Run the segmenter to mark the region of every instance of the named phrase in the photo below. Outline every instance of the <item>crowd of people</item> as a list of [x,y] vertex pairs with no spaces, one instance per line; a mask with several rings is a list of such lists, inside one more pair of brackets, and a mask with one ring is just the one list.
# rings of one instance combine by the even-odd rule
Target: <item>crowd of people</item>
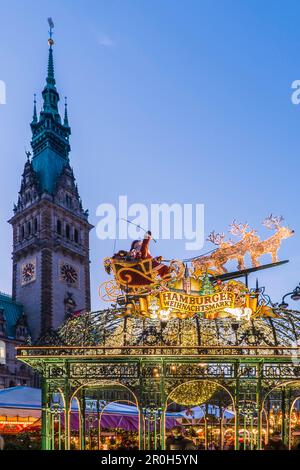
[[101,446],[102,450],[139,450],[138,439],[138,433],[134,431],[116,430],[115,436],[109,436],[105,437],[103,441]]
[[[206,447],[203,442],[197,443],[191,438],[187,436],[183,427],[179,426],[172,427],[171,433],[166,440],[166,450],[180,451],[185,450],[206,450]],[[124,432],[121,434],[117,434],[116,436],[106,438],[102,445],[102,450],[138,450],[138,434],[135,432]],[[263,445],[263,450],[288,450],[288,447],[284,443],[280,432],[275,431],[270,438],[267,444]],[[218,442],[212,441],[207,444],[207,450],[221,450]],[[224,442],[223,450],[234,450],[235,448],[233,440]],[[5,446],[5,441],[4,437],[0,435],[0,450],[10,449],[10,445]],[[250,446],[247,442],[246,446],[242,439],[239,446],[239,450],[250,450]],[[290,450],[300,450],[300,440],[296,440]],[[256,450],[256,445],[252,446],[252,450]]]
[[[206,448],[203,442],[197,444],[190,438],[185,435],[185,430],[180,426],[175,426],[172,430],[171,435],[167,438],[166,443],[166,450],[205,450]],[[288,450],[287,445],[283,443],[282,437],[280,432],[276,431],[272,435],[269,440],[268,443],[263,446],[263,450]],[[239,450],[256,450],[256,444],[251,447],[249,443],[245,443],[242,439],[239,446]],[[212,441],[207,444],[207,450],[221,450],[219,443]],[[229,441],[224,443],[223,450],[234,450],[235,446],[233,441]],[[300,440],[294,443],[291,450],[300,450]]]

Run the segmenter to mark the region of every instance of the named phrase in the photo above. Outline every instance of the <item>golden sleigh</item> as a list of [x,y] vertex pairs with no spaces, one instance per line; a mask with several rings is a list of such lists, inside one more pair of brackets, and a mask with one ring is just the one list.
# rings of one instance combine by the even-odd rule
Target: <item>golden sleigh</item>
[[[105,258],[104,263],[105,270],[109,274],[113,274],[115,282],[120,291],[134,294],[151,291],[154,289],[162,289],[166,283],[160,276],[157,267],[161,260],[161,258],[150,258],[142,260],[128,260],[120,258],[116,256],[117,257]],[[170,262],[169,268],[172,280],[177,279],[182,276],[184,269],[183,263],[179,261],[174,260]],[[112,281],[108,281],[111,287],[113,287]]]

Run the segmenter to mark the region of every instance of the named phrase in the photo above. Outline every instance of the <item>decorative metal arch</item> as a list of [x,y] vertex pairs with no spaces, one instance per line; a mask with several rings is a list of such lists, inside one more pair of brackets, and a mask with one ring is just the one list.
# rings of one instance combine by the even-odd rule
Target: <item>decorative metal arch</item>
[[[289,383],[300,383],[300,367],[298,360],[300,353],[298,342],[300,335],[300,312],[277,309],[278,318],[263,318],[250,322],[225,319],[207,320],[203,319],[171,320],[165,325],[155,320],[123,317],[118,309],[108,309],[103,311],[87,313],[68,319],[54,335],[53,345],[50,334],[47,338],[47,345],[18,348],[18,358],[40,372],[43,378],[43,448],[51,448],[49,441],[49,415],[51,408],[51,394],[58,389],[62,390],[66,401],[65,413],[69,413],[70,399],[79,387],[115,382],[127,388],[136,396],[138,408],[141,412],[140,427],[140,448],[163,448],[165,441],[164,411],[170,390],[182,383],[194,380],[209,380],[217,382],[232,395],[236,416],[235,445],[238,449],[240,423],[245,414],[248,402],[255,403],[254,409],[257,430],[259,434],[258,449],[262,443],[262,410],[266,395],[271,396],[275,386],[284,388]],[[284,441],[289,445],[291,437],[287,423],[282,432]],[[70,448],[70,429],[66,429],[65,448]],[[285,411],[288,417],[291,408],[288,399],[284,398]],[[150,435],[154,428],[156,438],[152,439]]]

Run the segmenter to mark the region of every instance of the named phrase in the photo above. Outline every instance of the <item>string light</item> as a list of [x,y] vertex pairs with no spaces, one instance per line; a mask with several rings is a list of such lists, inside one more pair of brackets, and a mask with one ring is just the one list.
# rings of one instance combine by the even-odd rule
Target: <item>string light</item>
[[186,406],[195,406],[204,403],[211,398],[218,388],[218,384],[204,380],[205,381],[198,381],[190,382],[183,384],[179,386],[170,394],[169,399],[174,402],[181,405]]

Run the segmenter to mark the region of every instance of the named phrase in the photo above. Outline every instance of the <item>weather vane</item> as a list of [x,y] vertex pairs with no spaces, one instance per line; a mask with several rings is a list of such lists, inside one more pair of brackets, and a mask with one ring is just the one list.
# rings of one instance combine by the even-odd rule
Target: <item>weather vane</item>
[[49,37],[48,42],[51,47],[54,43],[54,42],[52,38],[54,25],[53,21],[51,17],[48,18],[49,29],[50,27],[49,33]]

